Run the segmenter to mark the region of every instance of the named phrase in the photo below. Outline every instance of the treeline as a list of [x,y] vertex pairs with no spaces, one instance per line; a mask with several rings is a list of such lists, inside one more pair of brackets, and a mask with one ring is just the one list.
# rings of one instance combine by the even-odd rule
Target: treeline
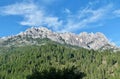
[[83,49],[84,48],[70,47],[54,43],[49,43],[39,46],[24,46],[18,47],[4,48],[5,50],[2,49],[0,52],[0,79],[119,79],[120,77],[120,52],[112,53],[111,51],[107,50],[102,52],[98,51]]

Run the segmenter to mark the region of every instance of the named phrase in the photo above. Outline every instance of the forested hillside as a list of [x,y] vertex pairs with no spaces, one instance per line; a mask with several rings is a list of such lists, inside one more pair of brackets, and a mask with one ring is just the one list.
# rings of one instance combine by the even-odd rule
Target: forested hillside
[[0,79],[119,79],[120,77],[120,52],[111,52],[108,50],[100,52],[102,51],[99,51],[89,50],[82,48],[65,45],[63,45],[51,42],[47,42],[45,43],[40,45],[22,46],[18,47],[14,46],[8,47],[1,47],[0,50]]

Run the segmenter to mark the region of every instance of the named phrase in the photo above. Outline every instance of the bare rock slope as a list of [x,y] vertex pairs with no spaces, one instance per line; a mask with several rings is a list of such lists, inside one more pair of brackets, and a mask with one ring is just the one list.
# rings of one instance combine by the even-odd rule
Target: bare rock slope
[[49,30],[48,29],[43,27],[41,28],[40,28],[33,27],[28,29],[24,32],[22,32],[14,36],[12,36],[0,38],[0,43],[2,47],[2,45],[6,45],[8,46],[18,44],[16,45],[27,44],[36,44],[38,43],[34,40],[36,39],[40,39],[47,38],[53,41],[63,44],[66,43],[64,44],[68,44],[81,47],[89,49],[93,49],[95,50],[103,48],[101,49],[107,49],[116,48],[116,46],[115,46],[107,39],[105,35],[99,32],[95,33],[96,34],[92,33],[83,32],[79,34],[69,33],[61,33],[51,32],[53,31]]

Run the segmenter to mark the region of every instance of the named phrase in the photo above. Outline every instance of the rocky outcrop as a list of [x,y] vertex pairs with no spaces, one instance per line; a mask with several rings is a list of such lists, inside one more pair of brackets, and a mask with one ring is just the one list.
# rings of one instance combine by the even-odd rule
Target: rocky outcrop
[[[40,28],[33,27],[28,29],[24,32],[22,32],[17,35],[13,36],[6,37],[2,38],[2,43],[4,38],[4,43],[5,41],[9,42],[7,44],[11,43],[13,45],[16,43],[26,43],[30,44],[34,43],[34,44],[37,42],[32,40],[36,39],[40,39],[47,38],[51,40],[56,42],[64,44],[62,43],[64,43],[76,46],[83,47],[88,49],[92,49],[96,50],[102,48],[104,49],[109,48],[115,48],[115,46],[110,43],[108,39],[105,36],[105,35],[99,32],[95,33],[96,34],[92,33],[83,32],[79,34],[69,33],[58,33],[52,32],[52,31],[47,29],[47,28],[42,27]],[[29,38],[29,40],[26,39]],[[0,41],[1,43],[1,39]]]

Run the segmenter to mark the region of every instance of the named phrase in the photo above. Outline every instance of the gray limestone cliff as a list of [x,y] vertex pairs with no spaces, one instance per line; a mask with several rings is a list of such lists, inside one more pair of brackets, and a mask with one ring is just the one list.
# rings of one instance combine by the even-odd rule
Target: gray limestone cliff
[[[37,42],[33,39],[40,39],[47,38],[53,41],[63,44],[65,43],[66,44],[77,46],[89,49],[93,49],[95,50],[99,49],[103,48],[102,49],[114,48],[117,46],[115,46],[107,39],[105,35],[99,32],[95,33],[96,34],[92,33],[83,32],[79,34],[69,33],[60,33],[52,32],[52,31],[47,29],[47,28],[42,27],[40,28],[33,27],[28,29],[24,32],[22,32],[14,36],[12,36],[0,38],[0,44],[3,45],[11,45],[18,44],[18,45],[23,43],[26,44],[24,43],[29,44],[37,44]],[[29,41],[28,39],[29,37]]]

